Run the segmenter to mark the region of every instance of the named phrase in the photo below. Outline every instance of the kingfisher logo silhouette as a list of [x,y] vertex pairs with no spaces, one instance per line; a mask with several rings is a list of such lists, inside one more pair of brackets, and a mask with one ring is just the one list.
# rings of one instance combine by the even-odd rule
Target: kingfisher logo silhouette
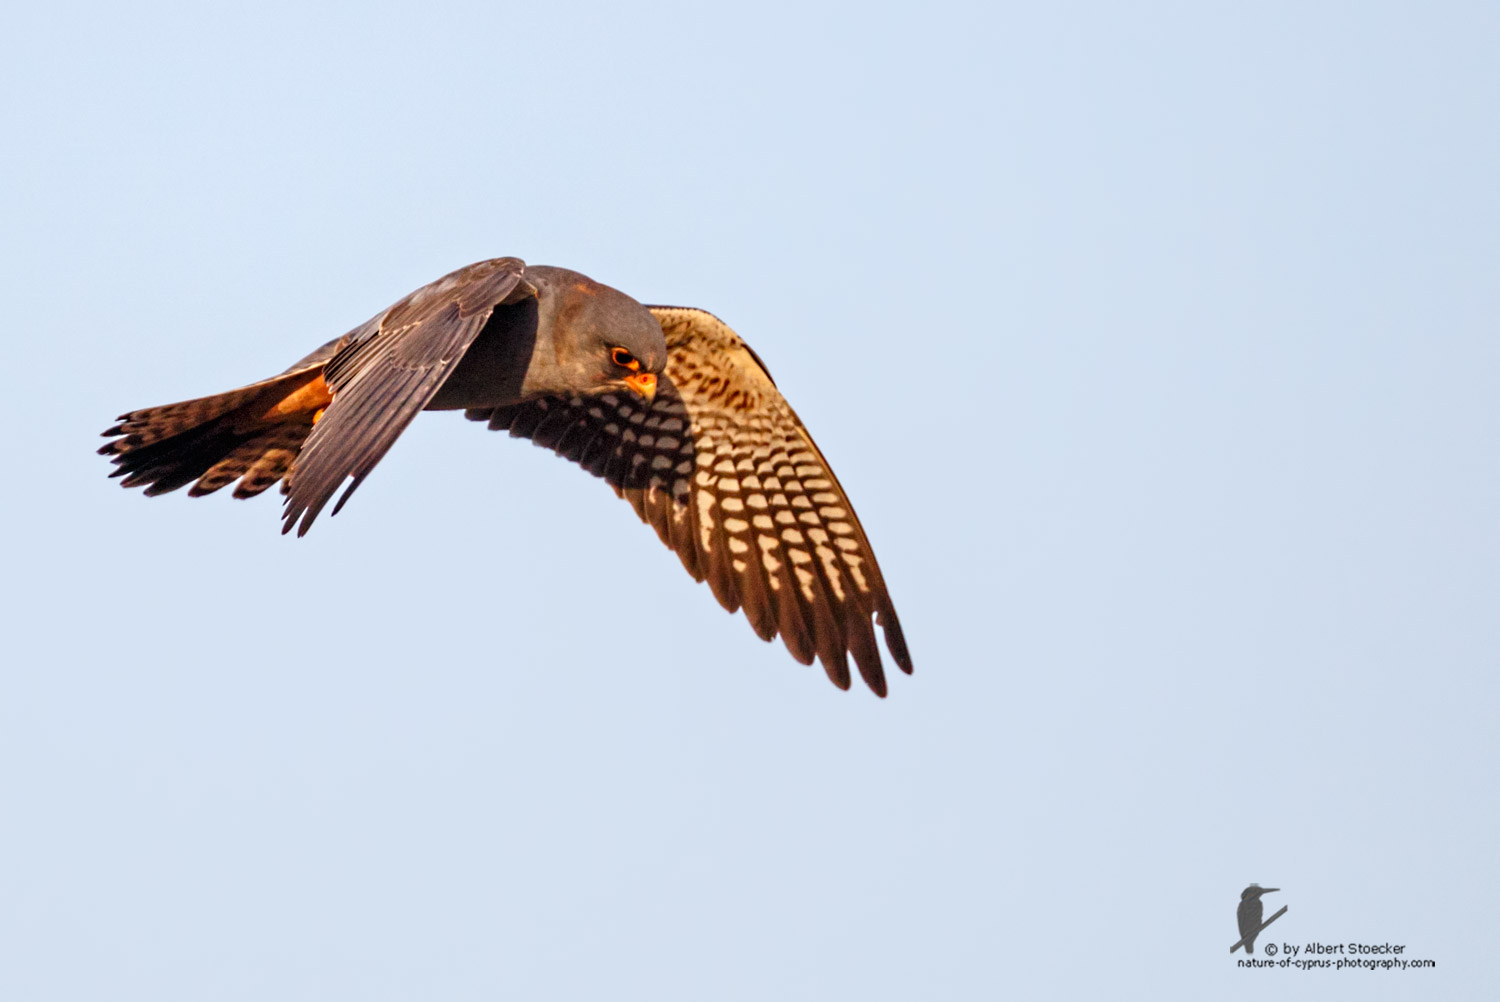
[[1255,940],[1262,931],[1288,911],[1288,907],[1284,906],[1268,919],[1262,921],[1264,910],[1262,895],[1279,891],[1277,888],[1263,888],[1253,883],[1243,890],[1237,912],[1237,920],[1241,939],[1231,947],[1231,954],[1243,946],[1248,954],[1253,954]]

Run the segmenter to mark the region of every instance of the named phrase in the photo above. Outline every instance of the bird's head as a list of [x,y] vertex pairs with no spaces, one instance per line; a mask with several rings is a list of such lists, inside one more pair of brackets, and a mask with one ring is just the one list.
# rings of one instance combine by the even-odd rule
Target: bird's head
[[544,266],[528,267],[526,277],[538,287],[541,329],[533,369],[539,385],[528,387],[534,392],[593,394],[624,390],[649,402],[655,396],[659,376],[667,362],[667,349],[661,326],[647,308],[629,296],[575,272]]
[[1262,888],[1256,884],[1252,884],[1242,891],[1242,901],[1247,900],[1255,899],[1266,893],[1272,893],[1280,890],[1275,888]]

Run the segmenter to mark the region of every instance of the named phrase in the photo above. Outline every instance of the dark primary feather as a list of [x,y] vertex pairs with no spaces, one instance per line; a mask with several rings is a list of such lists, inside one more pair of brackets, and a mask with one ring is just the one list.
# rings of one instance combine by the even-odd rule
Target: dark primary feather
[[871,616],[882,626],[890,656],[909,674],[912,664],[897,617],[866,535],[832,470],[760,362],[732,330],[704,310],[652,306],[667,338],[669,360],[653,405],[625,395],[544,399],[506,407],[470,410],[467,416],[546,446],[608,481],[678,556],[693,578],[708,582],[717,599],[731,612],[743,608],[756,634],[769,641],[779,633],[791,653],[805,665],[817,657],[834,683],[845,689],[850,685],[849,654],[872,691],[885,696],[886,683]]
[[335,397],[303,446],[288,483],[282,532],[296,528],[302,536],[345,480],[354,478],[333,511],[337,512],[407,426],[434,396],[448,373],[480,333],[495,307],[526,287],[520,282],[524,263],[514,257],[483,261],[455,272],[413,293],[347,336],[342,348],[328,363],[324,376]]

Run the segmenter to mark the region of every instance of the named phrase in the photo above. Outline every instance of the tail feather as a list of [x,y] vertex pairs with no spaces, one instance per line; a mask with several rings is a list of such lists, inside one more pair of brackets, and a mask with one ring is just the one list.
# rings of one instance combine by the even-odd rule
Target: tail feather
[[236,435],[221,417],[206,424],[154,442],[141,448],[119,453],[115,460],[117,467],[112,476],[123,476],[122,485],[128,488],[142,486],[149,497],[176,490],[204,476],[214,465],[253,435]]
[[305,369],[211,397],[131,411],[103,434],[115,438],[97,451],[112,458],[117,468],[110,475],[121,478],[124,487],[144,487],[146,495],[160,495],[192,484],[191,496],[209,494],[239,480],[233,495],[242,499],[256,495],[287,477],[302,446],[314,425],[315,411],[287,412],[274,406],[307,385],[310,375]]
[[242,442],[200,476],[189,492],[191,496],[202,496],[219,490],[236,480],[241,481],[233,495],[239,499],[257,495],[284,478],[290,471],[303,443],[314,425],[309,421],[285,421],[272,426]]
[[125,436],[125,442],[110,444],[98,451],[106,454],[142,448],[183,434],[227,414],[259,398],[273,381],[266,381],[217,395],[133,411],[121,416],[118,424],[102,433],[106,437]]

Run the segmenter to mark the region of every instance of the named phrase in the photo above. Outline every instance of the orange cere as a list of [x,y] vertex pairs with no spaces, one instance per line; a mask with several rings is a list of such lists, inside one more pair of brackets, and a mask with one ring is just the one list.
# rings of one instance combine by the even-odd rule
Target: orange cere
[[652,373],[635,372],[624,378],[625,384],[633,391],[648,401],[653,400],[657,389],[657,376]]

